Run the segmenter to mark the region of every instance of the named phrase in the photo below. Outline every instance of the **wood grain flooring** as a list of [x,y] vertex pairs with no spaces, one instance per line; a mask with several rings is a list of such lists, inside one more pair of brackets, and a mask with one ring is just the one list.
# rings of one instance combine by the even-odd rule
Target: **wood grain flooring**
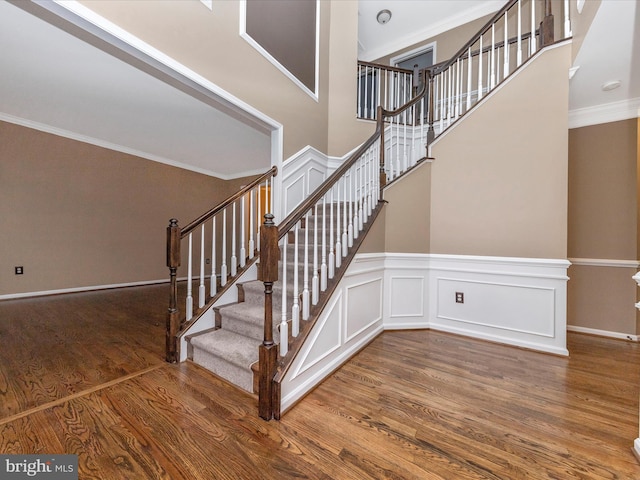
[[[194,364],[169,365],[162,362],[163,331],[141,306],[140,337],[151,337],[150,330],[159,329],[160,338],[153,341],[105,335],[100,326],[86,327],[97,335],[85,350],[104,351],[99,342],[116,345],[109,359],[89,361],[105,368],[91,377],[82,361],[73,368],[73,353],[59,351],[75,343],[65,337],[64,321],[43,337],[35,327],[14,340],[27,352],[24,380],[16,381],[6,375],[22,375],[17,367],[5,370],[6,353],[2,353],[3,402],[0,423],[0,453],[78,453],[81,479],[631,479],[640,479],[640,466],[630,450],[638,432],[640,344],[569,333],[569,359],[431,331],[385,332],[275,423],[258,419],[256,398],[229,385]],[[96,308],[96,323],[109,322],[101,315],[121,301],[112,298]],[[12,412],[40,402],[41,406],[16,417]],[[55,355],[40,355],[49,344],[56,345]],[[19,397],[11,410],[3,403],[12,395]],[[49,328],[42,318],[40,328]]]

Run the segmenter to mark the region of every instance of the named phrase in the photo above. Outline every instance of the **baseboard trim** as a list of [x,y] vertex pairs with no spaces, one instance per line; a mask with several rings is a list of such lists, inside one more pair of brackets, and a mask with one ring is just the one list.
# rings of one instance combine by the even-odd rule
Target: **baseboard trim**
[[160,280],[154,280],[113,284],[79,287],[41,291],[17,293],[0,295],[0,300],[4,300],[35,297],[55,295],[71,293],[79,293],[92,291],[114,289],[119,288],[141,286],[161,284],[170,282],[167,278]]
[[567,331],[592,335],[604,337],[612,338],[636,342],[640,341],[640,337],[637,335],[623,333],[583,327],[570,325],[567,325]]
[[636,438],[634,442],[634,447],[633,445],[632,451],[639,463],[640,461],[640,438]]

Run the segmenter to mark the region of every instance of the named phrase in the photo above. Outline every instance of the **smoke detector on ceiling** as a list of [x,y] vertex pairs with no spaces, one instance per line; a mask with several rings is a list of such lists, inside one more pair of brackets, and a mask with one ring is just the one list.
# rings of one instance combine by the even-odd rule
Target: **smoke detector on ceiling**
[[382,9],[384,10],[379,11],[376,16],[377,21],[382,25],[383,25],[389,22],[392,16],[392,15],[391,11],[387,9]]

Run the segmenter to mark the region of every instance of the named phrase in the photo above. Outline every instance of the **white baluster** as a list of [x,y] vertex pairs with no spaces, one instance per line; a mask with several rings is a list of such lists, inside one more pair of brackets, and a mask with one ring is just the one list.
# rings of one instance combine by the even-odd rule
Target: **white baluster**
[[441,72],[438,76],[438,84],[440,92],[439,116],[440,122],[440,132],[444,131],[444,106],[445,108],[444,101],[444,94],[445,76],[445,72]]
[[226,208],[223,210],[222,225],[222,241],[221,264],[221,286],[225,286],[227,282],[228,276],[228,272],[226,260]]
[[211,262],[210,292],[212,298],[217,292],[216,264],[216,221],[217,217],[215,215],[212,219],[212,239]]
[[327,278],[328,272],[327,261],[326,252],[327,254],[326,243],[327,232],[326,229],[326,193],[322,199],[322,232],[321,257],[320,280],[320,290],[325,291],[327,287]]
[[255,213],[254,204],[254,189],[250,190],[249,211],[249,223],[250,221],[249,230],[249,246],[248,244],[249,252],[249,258],[252,259],[255,254],[254,229],[255,231],[254,218]]
[[317,203],[314,207],[314,228],[313,251],[313,265],[312,288],[312,305],[316,305],[318,303],[319,295],[319,288],[318,265],[318,221],[317,223],[318,212]]
[[368,98],[368,66],[365,66],[364,79],[364,88],[365,110],[365,118],[371,118],[370,113],[370,108],[367,102]]
[[[359,204],[358,221],[358,230],[360,231],[363,229],[364,219],[363,220],[364,212],[363,203],[365,198],[364,193],[364,156],[357,162],[360,163],[359,177],[359,191],[358,200]],[[406,129],[406,123],[405,126]],[[405,140],[406,143],[406,137]]]
[[187,283],[186,312],[186,320],[192,319],[193,314],[193,294],[192,290],[193,274],[192,268],[193,258],[193,248],[192,233],[188,233],[188,264]]
[[262,212],[262,192],[263,188],[262,185],[258,185],[256,204],[257,202],[257,209],[256,240],[256,251],[259,252],[260,250],[260,242],[261,230],[264,219]]
[[370,96],[371,114],[371,119],[375,119],[376,115],[376,109],[377,103],[375,97],[374,80],[376,75],[376,71],[373,67],[371,73],[371,92]]
[[352,169],[347,172],[347,177],[349,185],[349,195],[348,199],[349,211],[348,218],[349,216],[349,222],[347,230],[348,236],[348,248],[351,248],[353,245],[354,234],[353,229],[353,217],[354,219],[353,210],[353,199],[354,195],[352,182],[353,182],[352,176]]
[[269,208],[270,206],[269,212],[273,214],[273,207],[275,191],[274,186],[274,178],[271,179],[271,184],[269,190]]
[[467,84],[467,92],[466,109],[467,111],[471,108],[472,102],[471,104],[472,98],[472,60],[471,47],[468,47],[468,61]]
[[490,57],[490,63],[491,61],[490,69],[491,73],[490,82],[490,88],[492,89],[496,86],[495,63],[495,24],[492,24],[491,36],[492,42]]
[[447,70],[447,126],[451,125],[453,114],[453,110],[452,105],[453,97],[452,92],[453,94],[452,83],[452,71],[453,67],[451,65]]
[[522,25],[521,4],[521,0],[518,0],[517,17],[517,67],[521,66],[522,60]]
[[340,207],[341,203],[340,194],[340,179],[336,184],[337,193],[336,198],[336,246],[335,265],[338,269],[341,265],[342,258],[341,225],[341,218]]
[[201,232],[200,264],[200,281],[198,295],[198,307],[200,308],[204,307],[206,295],[205,278],[205,233],[204,224],[202,224],[200,228]]
[[288,353],[288,334],[287,311],[287,300],[286,296],[287,288],[287,244],[288,234],[285,234],[283,238],[282,255],[282,277],[281,281],[282,289],[282,298],[281,321],[279,326],[280,332],[280,355],[283,356]]
[[564,38],[568,38],[572,36],[572,32],[570,18],[570,11],[569,0],[564,0]]
[[308,260],[309,252],[309,211],[305,215],[305,224],[304,231],[305,229],[304,250],[303,281],[302,304],[302,319],[306,321],[309,317],[310,303],[309,280],[308,267],[309,269],[309,258]]
[[295,225],[294,236],[294,270],[293,268],[294,276],[293,292],[292,319],[292,336],[297,337],[299,333],[299,325],[300,309],[298,297],[299,297],[299,268],[298,251],[299,249],[298,238],[300,221]]
[[347,179],[345,175],[341,179],[343,183],[343,223],[342,246],[342,257],[346,257],[348,252],[348,233],[347,210]]
[[357,116],[360,118],[364,118],[363,112],[362,99],[362,84],[363,80],[362,71],[362,66],[358,64],[358,69],[357,102]]
[[241,199],[241,213],[240,217],[241,223],[240,256],[240,267],[244,268],[246,264],[246,260],[245,235],[245,223],[246,225],[245,216],[245,195]]
[[483,36],[481,34],[479,44],[479,54],[478,59],[479,57],[478,74],[478,93],[477,100],[480,101],[483,95],[482,89],[483,85],[482,83],[483,69],[482,60],[483,52],[482,54],[483,44]]
[[232,248],[231,255],[230,264],[231,276],[234,277],[237,273],[237,267],[236,244],[236,202],[234,202],[232,208],[232,231],[231,250]]
[[331,187],[330,194],[330,201],[329,205],[330,211],[330,220],[329,245],[328,268],[328,278],[331,279],[335,276],[335,263],[334,240],[334,195],[335,185]]
[[461,88],[462,67],[461,58],[459,57],[456,62],[456,117],[462,116],[462,107],[461,103],[462,99],[461,96],[462,86]]
[[510,71],[509,61],[510,55],[510,48],[508,36],[508,21],[507,12],[505,12],[504,19],[504,65],[503,78],[505,78],[509,75]]
[[535,53],[537,49],[536,40],[536,27],[535,22],[536,18],[535,11],[535,0],[531,0],[531,29],[530,44],[530,48],[529,55],[531,56]]

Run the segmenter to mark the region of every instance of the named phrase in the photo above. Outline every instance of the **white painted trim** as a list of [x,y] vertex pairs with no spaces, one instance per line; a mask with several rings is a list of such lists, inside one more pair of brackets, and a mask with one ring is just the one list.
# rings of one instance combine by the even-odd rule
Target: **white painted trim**
[[640,117],[640,97],[615,102],[577,109],[569,111],[569,127],[570,129],[583,127],[593,125],[613,122],[636,118]]
[[278,69],[282,73],[307,94],[317,102],[319,101],[319,68],[320,16],[320,1],[316,0],[316,35],[315,70],[314,89],[313,91],[305,85],[292,73],[246,32],[246,0],[240,0],[240,18],[239,35],[256,50]]
[[113,284],[79,287],[51,290],[8,294],[0,295],[0,300],[16,299],[33,297],[54,295],[72,293],[78,293],[101,290],[113,289],[126,287],[143,286],[160,284],[165,283],[169,283],[169,279],[163,279],[161,280],[154,280]]
[[213,0],[200,0],[200,1],[204,6],[210,10],[213,10]]
[[633,447],[636,458],[640,461],[640,438],[636,438],[634,441],[634,445]]
[[401,37],[378,48],[363,53],[362,60],[367,61],[372,61],[401,50],[405,48],[436,36],[442,33],[489,14],[497,12],[500,8],[504,6],[504,1],[500,0],[482,1],[476,8],[472,8],[461,12],[458,15],[444,19],[438,23],[430,25],[423,29],[405,36]]
[[603,330],[577,326],[571,325],[567,325],[567,330],[573,332],[582,333],[599,336],[638,342],[640,338],[638,335]]
[[198,167],[127,147],[92,137],[87,136],[41,123],[0,112],[0,121],[3,121],[72,140],[88,144],[148,160],[167,165],[226,180],[230,180],[243,177],[257,175],[264,173],[264,169],[239,172],[233,175],[224,174],[211,170]]
[[627,260],[605,259],[583,258],[570,258],[571,264],[578,266],[585,266],[608,267],[629,268],[633,268],[635,269],[640,268],[640,261],[634,260]]
[[[282,147],[283,125],[179,62],[81,4],[76,0],[55,0],[51,2],[40,2],[39,5],[54,14],[66,19],[82,29],[97,36],[117,48],[125,52],[187,86],[201,93],[217,105],[220,110],[226,112],[261,132],[271,134],[271,166],[277,166],[279,171],[282,167],[283,145]],[[233,177],[215,175],[223,179],[237,178]],[[212,174],[196,170],[192,166],[191,170],[207,174]],[[279,203],[274,206],[279,209]]]

